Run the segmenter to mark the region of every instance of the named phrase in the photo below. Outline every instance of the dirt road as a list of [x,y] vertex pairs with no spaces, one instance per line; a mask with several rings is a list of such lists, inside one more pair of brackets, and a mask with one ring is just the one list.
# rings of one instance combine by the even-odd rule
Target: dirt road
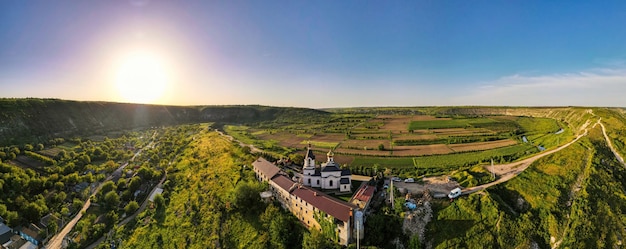
[[[579,135],[572,141],[553,150],[551,150],[517,162],[507,164],[497,165],[486,167],[486,169],[494,173],[497,177],[496,181],[481,185],[465,189],[462,191],[462,195],[470,194],[487,188],[510,180],[525,170],[534,162],[539,159],[543,157],[557,152],[563,149],[568,147],[578,141],[579,139],[588,134],[588,130],[589,129],[585,128],[585,132]],[[596,124],[602,125],[599,119]]]

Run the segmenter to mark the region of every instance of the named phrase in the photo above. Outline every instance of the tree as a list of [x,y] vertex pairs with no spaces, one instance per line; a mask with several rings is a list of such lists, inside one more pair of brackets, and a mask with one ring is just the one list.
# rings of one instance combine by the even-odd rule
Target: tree
[[58,225],[56,221],[52,221],[52,219],[50,223],[49,221],[47,228],[48,230],[48,234],[54,234],[56,233],[58,229]]
[[117,182],[117,189],[120,190],[126,189],[127,185],[127,180],[124,178],[120,178]]
[[73,202],[72,203],[72,209],[75,211],[73,212],[77,212],[82,209],[82,208],[84,204],[80,199],[74,198]]
[[101,193],[109,193],[107,192],[118,190],[115,188],[117,188],[113,181],[110,180],[106,182],[102,185],[100,192],[101,190]]
[[165,207],[165,201],[164,197],[160,194],[156,194],[154,198],[154,203],[157,209],[159,209]]
[[297,164],[300,164],[304,162],[304,156],[302,154],[294,153],[289,155],[289,159],[293,162]]
[[0,204],[0,217],[4,217],[6,215],[7,211],[6,205],[2,204]]
[[384,176],[390,176],[392,174],[392,170],[391,169],[386,167],[384,171]]
[[140,178],[136,176],[132,178],[131,179],[129,183],[128,189],[132,192],[134,192],[138,190],[142,183]]
[[24,150],[27,151],[33,151],[33,145],[29,144],[25,144],[24,146]]
[[111,210],[113,210],[117,208],[120,203],[120,198],[118,194],[114,191],[112,190],[106,194],[104,198],[104,202],[106,209]]
[[247,213],[257,211],[259,210],[251,207],[259,206],[261,200],[259,195],[262,189],[262,185],[258,182],[254,182],[240,181],[237,185],[231,194],[232,203],[235,208],[239,210]]
[[45,148],[43,144],[42,143],[38,143],[36,146],[36,150],[39,151],[43,150]]
[[60,151],[59,152],[56,156],[54,156],[55,161],[56,160],[64,160],[68,158],[67,151],[63,150],[62,150]]
[[35,202],[31,202],[23,209],[24,217],[30,222],[34,222],[32,223],[39,221],[44,213],[45,213],[47,208],[45,208],[37,203]]
[[327,239],[323,236],[321,232],[314,228],[310,230],[310,233],[305,233],[303,237],[302,248],[305,249],[325,249],[330,247],[331,245]]
[[18,226],[20,222],[19,215],[17,211],[7,211],[4,217],[7,223],[10,227],[14,227]]
[[114,224],[116,224],[119,218],[118,214],[114,211],[110,211],[106,213],[105,218],[105,222],[106,226],[108,229],[112,228]]
[[133,214],[139,207],[138,203],[135,201],[130,201],[124,208],[124,210],[127,216],[129,216]]
[[382,143],[378,145],[378,150],[382,151],[386,150],[385,149],[384,143],[383,145]]
[[69,209],[66,207],[62,207],[60,213],[63,215],[68,216],[70,213]]
[[242,152],[245,154],[250,154],[251,152],[251,148],[248,146],[243,146],[242,148]]
[[63,182],[59,181],[54,184],[54,188],[59,191],[61,191],[65,188],[65,184]]

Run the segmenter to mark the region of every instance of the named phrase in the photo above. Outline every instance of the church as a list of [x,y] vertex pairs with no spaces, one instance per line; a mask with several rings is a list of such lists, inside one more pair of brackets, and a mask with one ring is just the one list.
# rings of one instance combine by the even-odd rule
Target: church
[[316,167],[315,156],[309,144],[304,162],[302,173],[302,185],[323,189],[321,190],[337,190],[340,192],[351,192],[351,173],[349,169],[341,169],[339,165],[333,159],[334,154],[331,149],[327,154],[327,161],[321,164],[321,167]]

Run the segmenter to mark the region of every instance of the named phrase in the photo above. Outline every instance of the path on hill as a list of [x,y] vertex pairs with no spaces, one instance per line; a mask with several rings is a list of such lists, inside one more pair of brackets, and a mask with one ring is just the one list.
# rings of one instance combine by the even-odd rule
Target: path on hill
[[606,132],[605,126],[600,122],[599,123],[602,129],[603,134],[608,145],[611,150],[619,162],[626,167],[626,165],[623,158],[622,158],[614,147],[611,141]]
[[246,144],[234,138],[234,137],[216,129],[215,131],[219,133],[218,134],[224,137],[225,137],[231,141],[237,142],[242,147],[250,147],[252,153],[264,152],[262,150],[251,144]]
[[[470,194],[487,188],[510,180],[512,179],[528,168],[532,163],[539,159],[543,157],[557,152],[563,149],[568,147],[578,141],[579,139],[588,134],[588,128],[587,128],[589,121],[583,125],[585,130],[584,133],[579,135],[573,140],[568,143],[557,148],[531,157],[520,161],[506,164],[484,167],[489,171],[495,174],[499,178],[492,182],[485,184],[473,187],[467,188],[462,191],[462,195]],[[594,127],[598,124],[602,125],[599,119],[598,122],[592,127]]]

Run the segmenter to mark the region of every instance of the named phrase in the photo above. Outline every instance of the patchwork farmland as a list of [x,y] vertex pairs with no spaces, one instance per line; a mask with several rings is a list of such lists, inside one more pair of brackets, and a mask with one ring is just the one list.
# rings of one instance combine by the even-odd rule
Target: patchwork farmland
[[311,144],[316,152],[321,155],[332,149],[337,161],[351,168],[370,168],[374,167],[389,168],[396,170],[415,170],[414,174],[432,173],[452,170],[482,163],[493,159],[504,162],[532,155],[542,148],[549,149],[569,140],[575,135],[568,126],[560,121],[548,118],[505,116],[494,115],[490,116],[402,115],[391,115],[332,113],[328,121],[284,126],[279,124],[265,123],[259,126],[224,126],[225,131],[244,142],[274,153],[278,156],[288,156],[294,153],[302,153],[307,144]]

